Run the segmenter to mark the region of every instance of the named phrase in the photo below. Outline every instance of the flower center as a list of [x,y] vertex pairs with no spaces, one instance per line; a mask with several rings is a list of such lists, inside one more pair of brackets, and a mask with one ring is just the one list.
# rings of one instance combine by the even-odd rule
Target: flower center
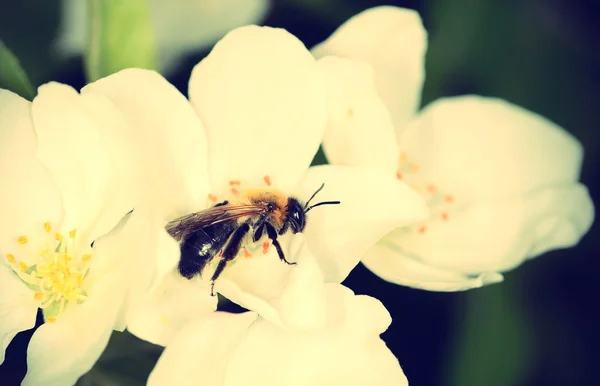
[[[406,153],[402,153],[400,157],[396,174],[396,178],[405,182],[418,193],[421,195],[426,202],[431,212],[431,216],[430,220],[439,220],[446,223],[450,218],[450,213],[454,206],[455,199],[453,195],[444,193],[435,185],[431,183],[423,183],[419,176],[420,168],[419,164],[411,160]],[[406,232],[417,232],[423,235],[427,230],[427,226],[424,224],[406,227]]]
[[52,323],[56,321],[57,316],[72,304],[79,304],[87,300],[87,294],[82,285],[89,269],[92,256],[91,248],[83,253],[76,248],[77,229],[73,229],[65,235],[60,232],[53,232],[51,223],[47,222],[43,224],[45,238],[38,243],[34,243],[25,235],[20,236],[17,240],[21,248],[21,253],[16,255],[11,253],[6,254],[6,259],[15,273],[33,292],[33,296],[42,310],[46,322]]

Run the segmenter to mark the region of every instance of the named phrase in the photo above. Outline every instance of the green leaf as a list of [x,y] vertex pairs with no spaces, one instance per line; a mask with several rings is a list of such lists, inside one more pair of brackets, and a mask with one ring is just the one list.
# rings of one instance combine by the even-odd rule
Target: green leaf
[[150,69],[156,69],[156,60],[155,37],[151,23],[149,5],[147,0],[88,0],[89,39],[85,57],[85,66],[88,80],[93,81],[130,67]]
[[473,290],[467,293],[466,313],[457,312],[459,324],[459,330],[455,338],[446,373],[446,380],[443,384],[451,386],[476,386],[480,385],[493,386],[519,385],[523,383],[531,366],[533,341],[527,317],[520,296],[521,291],[514,281],[507,280],[500,284]]
[[29,79],[15,56],[4,44],[0,39],[0,88],[8,89],[31,101],[35,95],[34,89]]

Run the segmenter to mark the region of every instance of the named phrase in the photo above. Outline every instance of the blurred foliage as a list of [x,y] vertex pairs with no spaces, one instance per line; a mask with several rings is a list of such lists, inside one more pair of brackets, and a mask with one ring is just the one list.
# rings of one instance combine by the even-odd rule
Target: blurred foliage
[[88,17],[89,31],[85,62],[86,73],[88,81],[93,81],[119,71],[123,69],[133,67],[149,69],[156,69],[156,53],[154,32],[151,24],[149,3],[145,0],[88,0]]
[[6,46],[0,39],[0,88],[8,89],[31,101],[35,95],[33,87],[26,74],[23,70],[18,60],[10,50]]

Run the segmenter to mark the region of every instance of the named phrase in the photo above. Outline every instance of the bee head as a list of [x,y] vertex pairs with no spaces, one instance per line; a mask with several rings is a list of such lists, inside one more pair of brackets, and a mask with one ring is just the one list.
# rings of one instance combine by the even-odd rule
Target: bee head
[[290,198],[288,202],[288,220],[291,231],[294,233],[302,232],[306,224],[305,219],[306,219],[304,207],[300,203],[297,199]]

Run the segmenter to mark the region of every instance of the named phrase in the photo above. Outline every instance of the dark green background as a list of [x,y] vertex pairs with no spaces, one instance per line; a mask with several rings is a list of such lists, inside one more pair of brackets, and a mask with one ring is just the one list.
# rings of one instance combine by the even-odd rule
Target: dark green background
[[[380,298],[395,320],[383,337],[402,365],[411,385],[490,386],[534,386],[597,385],[596,370],[600,356],[600,341],[598,307],[599,240],[596,225],[576,248],[548,253],[507,274],[504,283],[464,293],[432,293],[393,285],[382,281],[360,265],[344,283],[357,292]],[[344,20],[363,9],[382,4],[396,5],[419,10],[430,37],[424,103],[443,96],[471,93],[504,98],[550,118],[582,140],[586,153],[581,177],[598,203],[597,131],[600,126],[598,97],[600,82],[599,3],[595,1],[539,0],[445,0],[384,2],[364,0],[278,0],[274,5],[265,24],[285,28],[296,35],[309,47],[323,40]],[[3,2],[0,14],[0,37],[19,59],[35,86],[54,79],[80,88],[85,82],[81,57],[62,62],[52,54],[51,46],[59,21],[57,0],[24,0],[20,2]],[[161,351],[126,334],[115,334],[107,351],[94,369],[79,382],[83,385],[142,385]],[[0,384],[17,383],[25,373],[25,348],[31,332],[20,334],[9,348],[6,361],[0,368]],[[191,69],[207,52],[191,53],[185,62],[166,77],[185,93]]]

